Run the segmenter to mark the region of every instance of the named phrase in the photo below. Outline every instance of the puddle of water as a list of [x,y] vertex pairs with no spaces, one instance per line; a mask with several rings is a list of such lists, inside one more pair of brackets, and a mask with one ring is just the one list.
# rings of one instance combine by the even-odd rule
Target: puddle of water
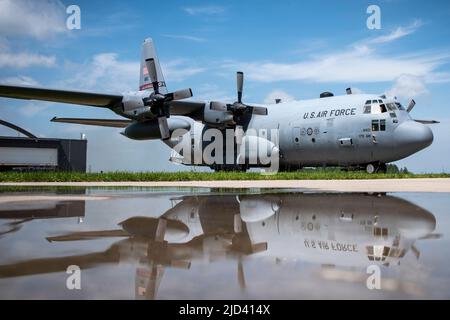
[[[450,243],[447,236],[450,226],[450,194],[405,193],[382,195],[354,194],[328,194],[273,191],[262,193],[214,193],[203,190],[193,191],[78,189],[74,192],[38,191],[0,193],[0,299],[325,299],[450,298]],[[71,265],[80,267],[80,278],[66,272]],[[69,278],[69,287],[79,282],[81,289],[68,290],[67,284]]]

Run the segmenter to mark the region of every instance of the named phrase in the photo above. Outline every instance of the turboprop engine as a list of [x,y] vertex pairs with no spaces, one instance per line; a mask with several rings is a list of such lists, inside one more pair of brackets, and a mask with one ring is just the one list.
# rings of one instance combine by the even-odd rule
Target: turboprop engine
[[[120,133],[128,138],[135,140],[162,139],[159,123],[157,119],[147,121],[143,122],[135,122],[126,127],[124,131]],[[190,130],[191,126],[189,121],[180,117],[173,116],[167,120],[169,131],[171,133],[178,129],[183,129],[182,132],[186,132]]]

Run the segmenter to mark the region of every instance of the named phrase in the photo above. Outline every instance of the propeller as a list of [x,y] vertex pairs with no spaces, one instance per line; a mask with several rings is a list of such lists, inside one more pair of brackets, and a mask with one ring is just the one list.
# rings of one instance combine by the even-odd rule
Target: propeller
[[191,88],[176,91],[171,93],[164,94],[160,93],[159,87],[159,83],[157,73],[156,66],[154,58],[149,58],[145,60],[145,61],[148,72],[152,83],[153,91],[148,98],[144,98],[144,105],[151,107],[151,111],[157,115],[158,123],[160,131],[161,137],[164,140],[170,138],[170,131],[167,120],[170,116],[169,109],[167,103],[173,101],[189,98],[193,96]]
[[407,110],[408,113],[412,111],[412,110],[416,104],[415,100],[413,99],[412,98],[408,105]]
[[232,104],[226,104],[218,102],[211,102],[211,109],[218,111],[226,112],[231,112],[235,118],[235,121],[242,115],[247,112],[251,112],[252,114],[261,115],[267,115],[268,113],[267,108],[263,107],[247,105],[242,102],[243,90],[244,77],[244,73],[238,70],[237,75],[237,101]]

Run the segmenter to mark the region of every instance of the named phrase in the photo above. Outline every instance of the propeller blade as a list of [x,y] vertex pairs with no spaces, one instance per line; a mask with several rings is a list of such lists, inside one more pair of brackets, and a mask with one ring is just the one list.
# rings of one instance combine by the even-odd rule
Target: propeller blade
[[157,77],[157,73],[156,68],[155,61],[153,58],[149,58],[145,60],[146,66],[152,83],[153,87],[155,93],[159,93],[159,83]]
[[170,136],[170,132],[168,124],[167,117],[165,116],[161,116],[163,117],[158,117],[158,122],[160,130],[161,135],[161,139],[163,139],[164,140],[169,138]]
[[238,103],[242,104],[242,98],[243,86],[244,76],[243,72],[239,72],[241,71],[237,72],[237,83]]
[[[155,235],[155,241],[163,242],[164,240],[165,234],[166,232],[167,220],[163,219],[159,219]],[[167,123],[167,118],[166,121]]]
[[252,113],[258,115],[268,115],[268,111],[266,107],[259,107],[251,106],[252,110]]
[[192,91],[189,87],[188,89],[179,90],[172,93],[167,94],[166,97],[166,101],[171,101],[180,100],[192,97],[193,95]]
[[219,111],[223,111],[223,112],[227,111],[227,104],[225,103],[213,101],[210,104],[210,109],[212,110]]
[[244,272],[243,264],[241,260],[242,259],[239,259],[238,266],[238,279],[239,285],[241,289],[245,289],[246,287],[245,277]]
[[417,260],[418,258],[419,260],[420,254],[419,248],[418,250],[417,247],[416,248],[414,244],[413,246],[412,244],[411,249],[413,253]]
[[408,105],[407,110],[407,112],[411,112],[411,111],[414,107],[416,103],[413,98]]

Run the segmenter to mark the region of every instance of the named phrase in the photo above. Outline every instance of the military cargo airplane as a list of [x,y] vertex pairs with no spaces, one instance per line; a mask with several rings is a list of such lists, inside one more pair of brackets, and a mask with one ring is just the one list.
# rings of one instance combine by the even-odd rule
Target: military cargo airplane
[[[68,256],[33,259],[0,266],[0,279],[58,272],[65,272],[68,265],[77,265],[83,270],[108,265],[129,264],[136,266],[135,283],[135,298],[154,299],[166,268],[190,270],[192,264],[207,261],[213,264],[223,258],[237,261],[237,279],[240,287],[245,290],[246,286],[244,265],[248,256],[277,265],[284,262],[306,262],[318,266],[320,278],[346,281],[351,273],[364,283],[367,265],[377,265],[383,268],[396,268],[408,254],[417,262],[421,254],[414,244],[418,240],[440,238],[439,234],[433,233],[436,227],[436,219],[430,212],[407,201],[393,196],[360,194],[313,194],[273,193],[258,195],[244,195],[238,194],[185,196],[174,200],[177,204],[158,217],[131,217],[120,223],[118,229],[76,232],[47,238],[51,243],[63,243],[69,241],[86,241],[105,238],[122,238],[104,251]],[[391,280],[390,283],[403,280]]]
[[[276,103],[268,105],[247,104],[242,101],[244,72],[237,72],[237,101],[233,103],[217,101],[199,101],[185,100],[193,96],[191,88],[168,93],[167,88],[152,39],[144,40],[141,55],[139,91],[120,94],[104,94],[20,86],[0,85],[0,97],[51,101],[110,109],[125,119],[52,118],[53,122],[124,128],[123,135],[131,139],[142,140],[160,139],[173,150],[170,161],[186,165],[207,166],[215,170],[246,170],[252,167],[266,167],[272,164],[261,159],[260,150],[268,157],[277,161],[277,170],[295,170],[308,166],[337,166],[363,168],[369,173],[386,171],[386,164],[409,156],[429,146],[433,140],[433,133],[426,125],[438,122],[433,120],[412,120],[410,113],[416,104],[413,99],[405,109],[396,99],[370,94],[353,94],[349,87],[346,95],[336,96],[329,92],[322,93],[318,99]],[[213,143],[213,139],[204,139],[208,129],[218,129],[225,138],[227,129],[233,131],[230,144],[222,150],[211,151],[212,158],[203,156],[203,152]],[[201,157],[195,157],[192,153],[192,149],[199,150]]]

